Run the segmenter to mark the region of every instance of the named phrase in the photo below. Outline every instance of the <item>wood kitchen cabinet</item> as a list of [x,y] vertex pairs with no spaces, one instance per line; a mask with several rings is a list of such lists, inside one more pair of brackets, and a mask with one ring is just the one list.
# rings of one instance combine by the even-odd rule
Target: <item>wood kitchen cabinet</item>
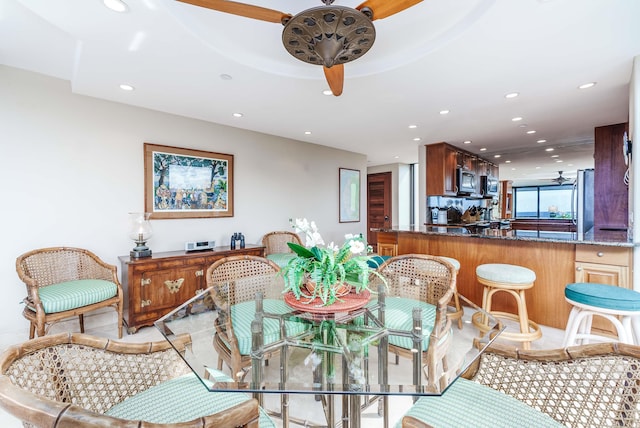
[[118,257],[121,263],[122,283],[125,296],[125,303],[128,307],[125,316],[128,334],[134,334],[141,326],[150,326],[157,320],[190,298],[206,289],[206,280],[205,275],[208,268],[212,263],[224,257],[239,255],[247,255],[264,256],[265,246],[247,245],[246,248],[232,250],[228,247],[217,247],[212,251],[190,252],[179,251],[155,253],[150,257],[136,259],[125,256]]
[[628,226],[628,194],[629,188],[624,182],[624,177],[628,167],[625,163],[622,149],[623,143],[623,136],[628,127],[627,123],[596,127],[594,133],[594,202],[593,206],[594,212],[594,230],[626,230]]
[[[598,283],[621,287],[631,289],[632,249],[621,247],[605,247],[589,245],[576,245],[575,270],[575,282]],[[615,328],[606,320],[600,317],[593,317],[593,329],[598,330],[603,333],[615,334]]]
[[439,143],[426,146],[426,195],[457,196],[457,179],[458,157],[458,151],[454,147],[444,143]]

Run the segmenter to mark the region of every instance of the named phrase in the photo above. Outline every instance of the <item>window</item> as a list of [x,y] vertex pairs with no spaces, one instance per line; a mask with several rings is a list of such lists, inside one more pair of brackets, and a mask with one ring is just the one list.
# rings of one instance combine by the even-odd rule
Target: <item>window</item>
[[514,188],[514,196],[515,218],[560,219],[572,219],[573,187],[570,183],[564,185],[534,186],[520,187]]

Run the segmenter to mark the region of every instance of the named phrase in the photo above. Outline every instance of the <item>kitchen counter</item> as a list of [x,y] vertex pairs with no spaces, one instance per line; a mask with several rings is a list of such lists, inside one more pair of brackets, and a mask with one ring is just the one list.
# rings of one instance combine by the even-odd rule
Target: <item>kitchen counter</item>
[[[379,254],[392,256],[415,253],[450,257],[458,260],[461,266],[457,278],[457,288],[460,294],[480,306],[482,302],[482,286],[477,282],[475,271],[477,266],[488,263],[500,263],[517,265],[529,268],[537,274],[534,287],[526,292],[529,318],[540,324],[561,329],[565,328],[571,307],[563,297],[566,284],[576,282],[598,282],[632,289],[633,251],[634,244],[628,240],[626,231],[610,231],[590,232],[581,240],[575,232],[478,228],[473,233],[466,227],[426,225],[420,227],[395,227],[387,229],[372,229],[377,234],[377,250]],[[512,297],[500,292],[494,300],[494,310],[514,313],[516,308]]]
[[527,241],[595,245],[626,247],[634,247],[633,242],[628,239],[626,231],[599,231],[596,233],[592,230],[585,234],[584,238],[580,239],[577,233],[573,232],[564,232],[537,230],[524,230],[502,229],[477,228],[476,232],[471,232],[467,227],[459,225],[425,225],[418,228],[411,226],[396,226],[392,228],[382,229],[372,229],[372,231],[381,232],[405,232],[429,235],[462,236],[473,238],[478,238]]

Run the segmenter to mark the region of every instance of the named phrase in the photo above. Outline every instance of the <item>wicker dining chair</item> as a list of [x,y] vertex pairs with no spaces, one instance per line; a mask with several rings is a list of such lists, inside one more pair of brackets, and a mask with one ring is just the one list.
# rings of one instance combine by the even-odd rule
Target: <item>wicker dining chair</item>
[[105,307],[113,307],[117,313],[118,337],[122,338],[123,320],[123,290],[117,276],[117,267],[106,263],[93,253],[85,249],[66,247],[54,247],[33,250],[19,256],[16,260],[16,270],[19,277],[27,286],[27,296],[23,301],[24,305],[23,316],[30,321],[30,330],[29,339],[33,338],[35,332],[39,336],[44,336],[51,325],[59,321],[76,315],[79,317],[80,331],[84,333],[84,314]]
[[287,245],[289,242],[303,245],[300,238],[296,233],[289,231],[273,231],[264,235],[262,239],[262,245],[265,246],[265,255],[291,253],[291,249]]
[[167,342],[125,343],[78,333],[61,333],[33,339],[9,348],[0,356],[0,407],[23,422],[28,427],[72,427],[157,428],[252,427],[274,427],[273,422],[251,397],[242,393],[209,392],[180,356],[192,340],[188,334],[180,336],[171,344]]
[[[427,387],[433,391],[441,391],[448,383],[448,368],[446,355],[452,340],[451,322],[447,315],[447,307],[454,293],[456,284],[456,272],[455,267],[442,258],[420,254],[408,254],[389,258],[379,267],[379,272],[386,280],[386,290],[385,326],[392,330],[409,331],[413,328],[412,308],[422,308],[422,328],[425,335],[423,339],[423,362],[427,377]],[[395,354],[397,363],[399,357],[412,359],[414,354],[412,338],[402,337],[392,333],[389,337],[388,351]]]
[[[251,365],[250,353],[252,344],[251,325],[256,313],[255,299],[258,292],[263,293],[263,306],[265,312],[273,314],[283,314],[291,311],[282,298],[284,286],[283,278],[278,274],[281,269],[273,262],[260,256],[241,255],[226,257],[215,262],[208,268],[206,276],[207,286],[211,287],[214,303],[218,309],[218,317],[215,324],[216,332],[213,339],[213,345],[218,354],[218,370],[222,370],[224,361],[231,370],[231,377],[237,381],[243,381]],[[264,321],[263,329],[263,342],[267,345],[281,338],[281,330],[278,320],[266,317]],[[299,333],[304,324],[292,322],[285,322],[289,334]]]
[[540,350],[520,350],[504,345],[492,344],[442,396],[424,397],[417,401],[402,419],[402,428],[423,428],[435,426],[513,427],[518,426],[557,426],[573,428],[612,427],[640,427],[640,346],[609,342],[568,347],[564,349]]

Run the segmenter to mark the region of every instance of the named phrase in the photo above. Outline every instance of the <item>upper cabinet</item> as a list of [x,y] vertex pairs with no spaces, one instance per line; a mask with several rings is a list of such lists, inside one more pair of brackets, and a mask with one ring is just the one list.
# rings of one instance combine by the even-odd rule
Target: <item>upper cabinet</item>
[[625,175],[628,167],[623,152],[623,136],[629,127],[627,123],[596,127],[594,135],[594,166],[595,170],[594,183],[594,232],[612,230],[626,230],[628,226],[628,186],[625,182]]
[[[483,194],[480,177],[485,175],[498,178],[498,166],[471,153],[457,148],[446,143],[426,144],[426,196],[463,196],[481,198]],[[473,177],[472,190],[470,190],[467,182],[467,189],[462,189],[458,182],[458,172],[470,173],[467,177]]]

